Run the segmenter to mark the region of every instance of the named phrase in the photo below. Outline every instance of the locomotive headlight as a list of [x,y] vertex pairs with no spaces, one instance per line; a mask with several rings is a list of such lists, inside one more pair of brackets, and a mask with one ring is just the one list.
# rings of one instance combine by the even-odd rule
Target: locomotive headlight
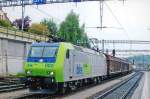
[[50,72],[50,76],[53,76],[54,74],[54,72]]
[[30,75],[32,72],[28,70],[26,73]]

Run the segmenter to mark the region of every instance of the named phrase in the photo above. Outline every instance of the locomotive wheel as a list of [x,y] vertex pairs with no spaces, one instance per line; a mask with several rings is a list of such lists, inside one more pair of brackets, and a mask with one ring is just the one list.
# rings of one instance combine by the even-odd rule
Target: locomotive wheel
[[73,85],[72,84],[71,89],[73,91],[77,89],[77,86]]
[[100,82],[101,84],[101,78],[99,78],[97,80],[99,85]]
[[59,91],[60,94],[63,95],[66,93],[66,88],[61,88]]
[[94,78],[94,84],[96,85],[98,83],[98,79],[96,78]]
[[67,84],[65,83],[61,83],[63,84],[58,85],[58,94],[63,95],[67,92]]

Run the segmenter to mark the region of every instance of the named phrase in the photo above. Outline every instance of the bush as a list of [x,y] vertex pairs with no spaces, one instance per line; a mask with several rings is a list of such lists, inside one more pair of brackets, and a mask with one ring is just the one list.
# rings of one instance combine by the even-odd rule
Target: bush
[[29,29],[29,32],[41,35],[47,35],[48,33],[48,31],[47,26],[46,26],[42,24],[37,23],[33,23]]
[[12,26],[11,22],[10,22],[6,20],[0,20],[0,26],[7,27],[11,27]]

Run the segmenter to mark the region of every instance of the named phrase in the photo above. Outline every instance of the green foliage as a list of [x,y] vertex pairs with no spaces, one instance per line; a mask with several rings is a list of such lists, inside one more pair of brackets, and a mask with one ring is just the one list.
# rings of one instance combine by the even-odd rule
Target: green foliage
[[10,22],[6,20],[0,20],[0,26],[7,27],[11,27],[12,26],[11,22]]
[[[58,30],[55,22],[51,19],[45,19],[41,21],[41,25],[42,24],[47,26],[49,31],[52,35],[56,35],[57,34],[57,30]],[[49,35],[50,35],[50,34],[49,33]]]
[[[60,24],[60,28],[58,33],[57,34],[58,37],[60,37],[64,38],[67,42],[71,42],[71,43],[80,45],[88,47],[87,46],[89,47],[89,44],[85,43],[88,41],[88,38],[86,34],[85,35],[84,27],[84,23],[80,28],[79,21],[79,16],[77,15],[72,11],[71,11],[66,18],[65,21],[64,21]],[[83,42],[81,43],[77,44],[79,43],[77,42]]]
[[38,34],[51,35],[51,34],[64,39],[68,42],[70,42],[74,44],[83,46],[88,47],[90,47],[90,44],[88,42],[88,38],[86,34],[84,28],[85,30],[85,26],[84,24],[80,26],[79,21],[79,16],[75,13],[72,11],[71,11],[66,18],[60,25],[59,31],[56,24],[52,19],[44,19],[39,23],[33,23],[29,29],[29,33],[30,32]]
[[45,35],[49,34],[47,26],[46,26],[42,24],[37,23],[33,23],[29,29],[29,32],[41,35]]
[[17,72],[16,77],[25,77],[25,73],[18,73]]

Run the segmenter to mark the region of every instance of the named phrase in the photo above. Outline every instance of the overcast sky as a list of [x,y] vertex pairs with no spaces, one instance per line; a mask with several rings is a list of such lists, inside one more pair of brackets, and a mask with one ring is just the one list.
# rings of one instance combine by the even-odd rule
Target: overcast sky
[[[104,3],[104,13],[103,24],[104,26],[122,28],[124,29],[121,29],[109,28],[101,30],[93,28],[85,28],[87,33],[89,37],[95,37],[99,39],[122,39],[129,40],[127,39],[138,40],[150,40],[150,30],[146,30],[150,27],[150,0],[129,0],[125,1],[124,6],[121,1],[115,0],[111,0],[113,1],[108,1]],[[80,24],[81,24],[85,23],[86,27],[93,27],[100,26],[99,7],[99,2],[92,1],[94,2],[85,2],[79,3],[76,5],[75,3],[57,4],[51,4],[39,6],[26,6],[25,16],[26,15],[31,16],[32,22],[39,22],[44,18],[53,18],[57,23],[58,24],[63,21],[68,13],[72,10],[74,10],[80,17]],[[21,8],[19,7],[13,7],[9,8],[4,8],[4,12],[5,10],[8,14],[8,17],[12,20],[16,19],[21,17]]]
[[[109,28],[101,30],[94,28],[85,28],[87,35],[88,33],[89,38],[105,39],[124,40],[150,40],[150,30],[148,30],[148,28],[150,29],[150,0],[129,0],[125,1],[124,6],[121,1],[115,0],[110,1],[104,2],[104,9],[103,26],[111,27],[124,28],[122,29]],[[42,19],[47,18],[53,18],[56,23],[58,24],[64,20],[68,13],[72,10],[78,14],[80,19],[80,24],[84,23],[86,27],[95,27],[100,26],[100,19],[99,15],[100,10],[99,6],[99,2],[94,1],[92,2],[86,2],[78,3],[77,5],[74,3],[56,4],[52,4],[37,6],[26,6],[25,16],[27,16],[27,15],[31,17],[32,22],[40,22]],[[10,8],[4,8],[4,9],[8,14],[8,16],[12,21],[16,19],[21,17],[21,7],[12,7]],[[119,47],[122,48],[133,49],[133,47],[129,45],[130,46],[125,45],[123,48],[120,44]],[[142,46],[139,48],[146,48],[144,44],[143,47]],[[106,47],[110,46],[114,46],[112,45],[106,45]]]

